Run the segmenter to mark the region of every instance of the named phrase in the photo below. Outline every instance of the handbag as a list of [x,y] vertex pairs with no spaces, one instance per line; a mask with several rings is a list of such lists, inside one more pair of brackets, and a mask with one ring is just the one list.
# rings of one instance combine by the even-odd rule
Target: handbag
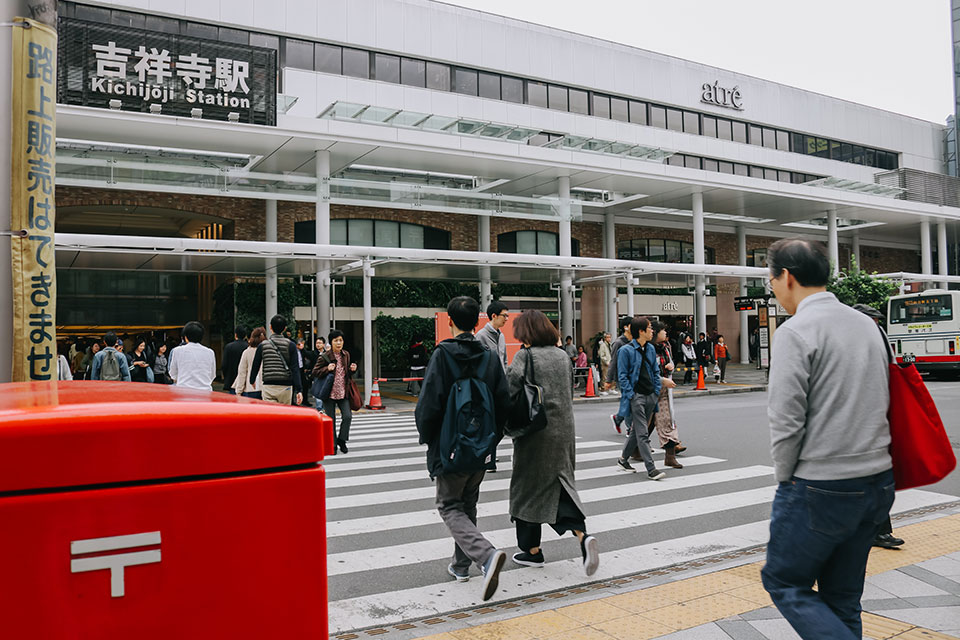
[[322,401],[325,401],[329,399],[332,388],[335,375],[335,371],[333,372],[329,372],[321,378],[316,378],[311,385],[311,394]]
[[362,406],[362,399],[356,384],[351,377],[348,384],[348,392],[349,404],[351,411],[358,411]]
[[889,358],[889,389],[890,401],[888,411],[891,439],[890,447],[896,491],[937,483],[956,468],[956,458],[937,408],[916,367],[912,364],[904,366],[898,365],[885,333],[881,330]]
[[510,399],[510,412],[505,430],[507,435],[515,440],[543,430],[547,423],[546,411],[543,402],[543,389],[535,383],[535,374],[532,354],[527,350],[524,373],[519,390]]

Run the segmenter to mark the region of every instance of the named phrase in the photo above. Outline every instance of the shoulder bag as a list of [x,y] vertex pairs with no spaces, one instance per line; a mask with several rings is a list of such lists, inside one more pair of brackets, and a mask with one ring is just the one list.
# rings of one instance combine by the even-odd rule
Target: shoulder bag
[[535,381],[535,375],[532,352],[525,348],[526,352],[526,359],[523,379],[519,389],[510,399],[510,413],[505,431],[507,435],[514,439],[518,439],[544,429],[547,422],[546,412],[543,403],[543,390]]
[[914,364],[904,366],[898,365],[886,335],[880,328],[889,358],[889,391],[890,399],[888,413],[891,437],[890,452],[892,458],[896,490],[902,490],[936,483],[948,475],[956,466],[956,458],[937,408]]
[[[335,371],[326,373],[323,377],[314,379],[314,380],[311,386],[311,392],[314,397],[322,401],[328,400],[331,392],[335,375]],[[324,355],[319,356],[325,361],[328,359]]]

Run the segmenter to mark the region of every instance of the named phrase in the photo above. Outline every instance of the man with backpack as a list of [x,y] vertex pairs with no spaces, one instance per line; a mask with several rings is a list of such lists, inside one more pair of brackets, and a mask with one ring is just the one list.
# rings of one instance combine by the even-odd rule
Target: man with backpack
[[250,384],[256,384],[261,365],[263,366],[262,383],[262,400],[290,405],[295,395],[297,405],[301,404],[303,399],[297,347],[295,343],[283,335],[287,323],[285,318],[279,314],[271,317],[270,326],[273,333],[268,339],[261,342],[256,351],[249,376]]
[[479,304],[472,298],[461,296],[450,301],[447,308],[450,326],[456,336],[437,345],[428,364],[415,414],[421,444],[427,444],[427,465],[430,476],[436,481],[436,505],[455,542],[454,556],[447,570],[458,582],[467,582],[471,563],[477,563],[483,575],[482,599],[486,601],[494,594],[506,555],[491,544],[477,528],[477,504],[481,483],[487,469],[492,467],[496,445],[501,438],[508,411],[509,390],[504,372],[495,355],[478,341],[472,333],[479,319]]
[[96,353],[92,361],[90,379],[94,380],[115,381],[132,381],[126,357],[116,349],[119,341],[115,332],[109,331],[103,337],[105,348]]
[[639,454],[645,465],[649,479],[658,480],[665,477],[664,473],[656,468],[652,457],[647,427],[655,410],[662,384],[656,352],[652,344],[653,330],[651,323],[646,317],[634,316],[629,327],[632,341],[618,351],[618,374],[622,397],[621,414],[625,408],[623,400],[628,400],[630,416],[623,416],[632,421],[633,428],[617,463],[621,470],[635,472],[628,459],[635,450],[639,450]]

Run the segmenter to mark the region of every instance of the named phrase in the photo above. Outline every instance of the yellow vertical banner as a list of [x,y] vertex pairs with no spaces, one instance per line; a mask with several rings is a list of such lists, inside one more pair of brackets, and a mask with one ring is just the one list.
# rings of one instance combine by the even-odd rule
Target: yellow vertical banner
[[57,380],[55,257],[54,248],[55,198],[54,192],[56,133],[55,129],[57,33],[55,29],[26,18],[16,18],[13,26],[11,198],[12,261],[14,322],[13,327],[13,381]]

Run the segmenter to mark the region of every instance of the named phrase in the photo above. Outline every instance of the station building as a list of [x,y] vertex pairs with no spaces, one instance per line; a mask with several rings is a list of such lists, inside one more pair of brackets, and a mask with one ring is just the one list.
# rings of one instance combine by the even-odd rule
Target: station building
[[57,116],[57,199],[58,321],[60,333],[91,333],[107,327],[134,331],[178,326],[193,318],[218,327],[218,305],[244,285],[265,282],[265,314],[277,308],[278,282],[309,283],[311,302],[298,301],[297,318],[309,327],[345,326],[359,344],[364,304],[350,284],[365,273],[375,282],[367,314],[424,315],[441,306],[428,293],[437,282],[472,283],[484,301],[502,296],[512,309],[541,308],[558,317],[562,331],[583,342],[629,310],[724,333],[736,356],[755,319],[734,310],[733,300],[761,285],[766,249],[778,237],[810,237],[827,243],[836,268],[846,268],[854,257],[865,270],[887,273],[956,275],[960,182],[948,174],[944,143],[947,126],[604,40],[428,0],[128,0],[113,2],[60,2]]

